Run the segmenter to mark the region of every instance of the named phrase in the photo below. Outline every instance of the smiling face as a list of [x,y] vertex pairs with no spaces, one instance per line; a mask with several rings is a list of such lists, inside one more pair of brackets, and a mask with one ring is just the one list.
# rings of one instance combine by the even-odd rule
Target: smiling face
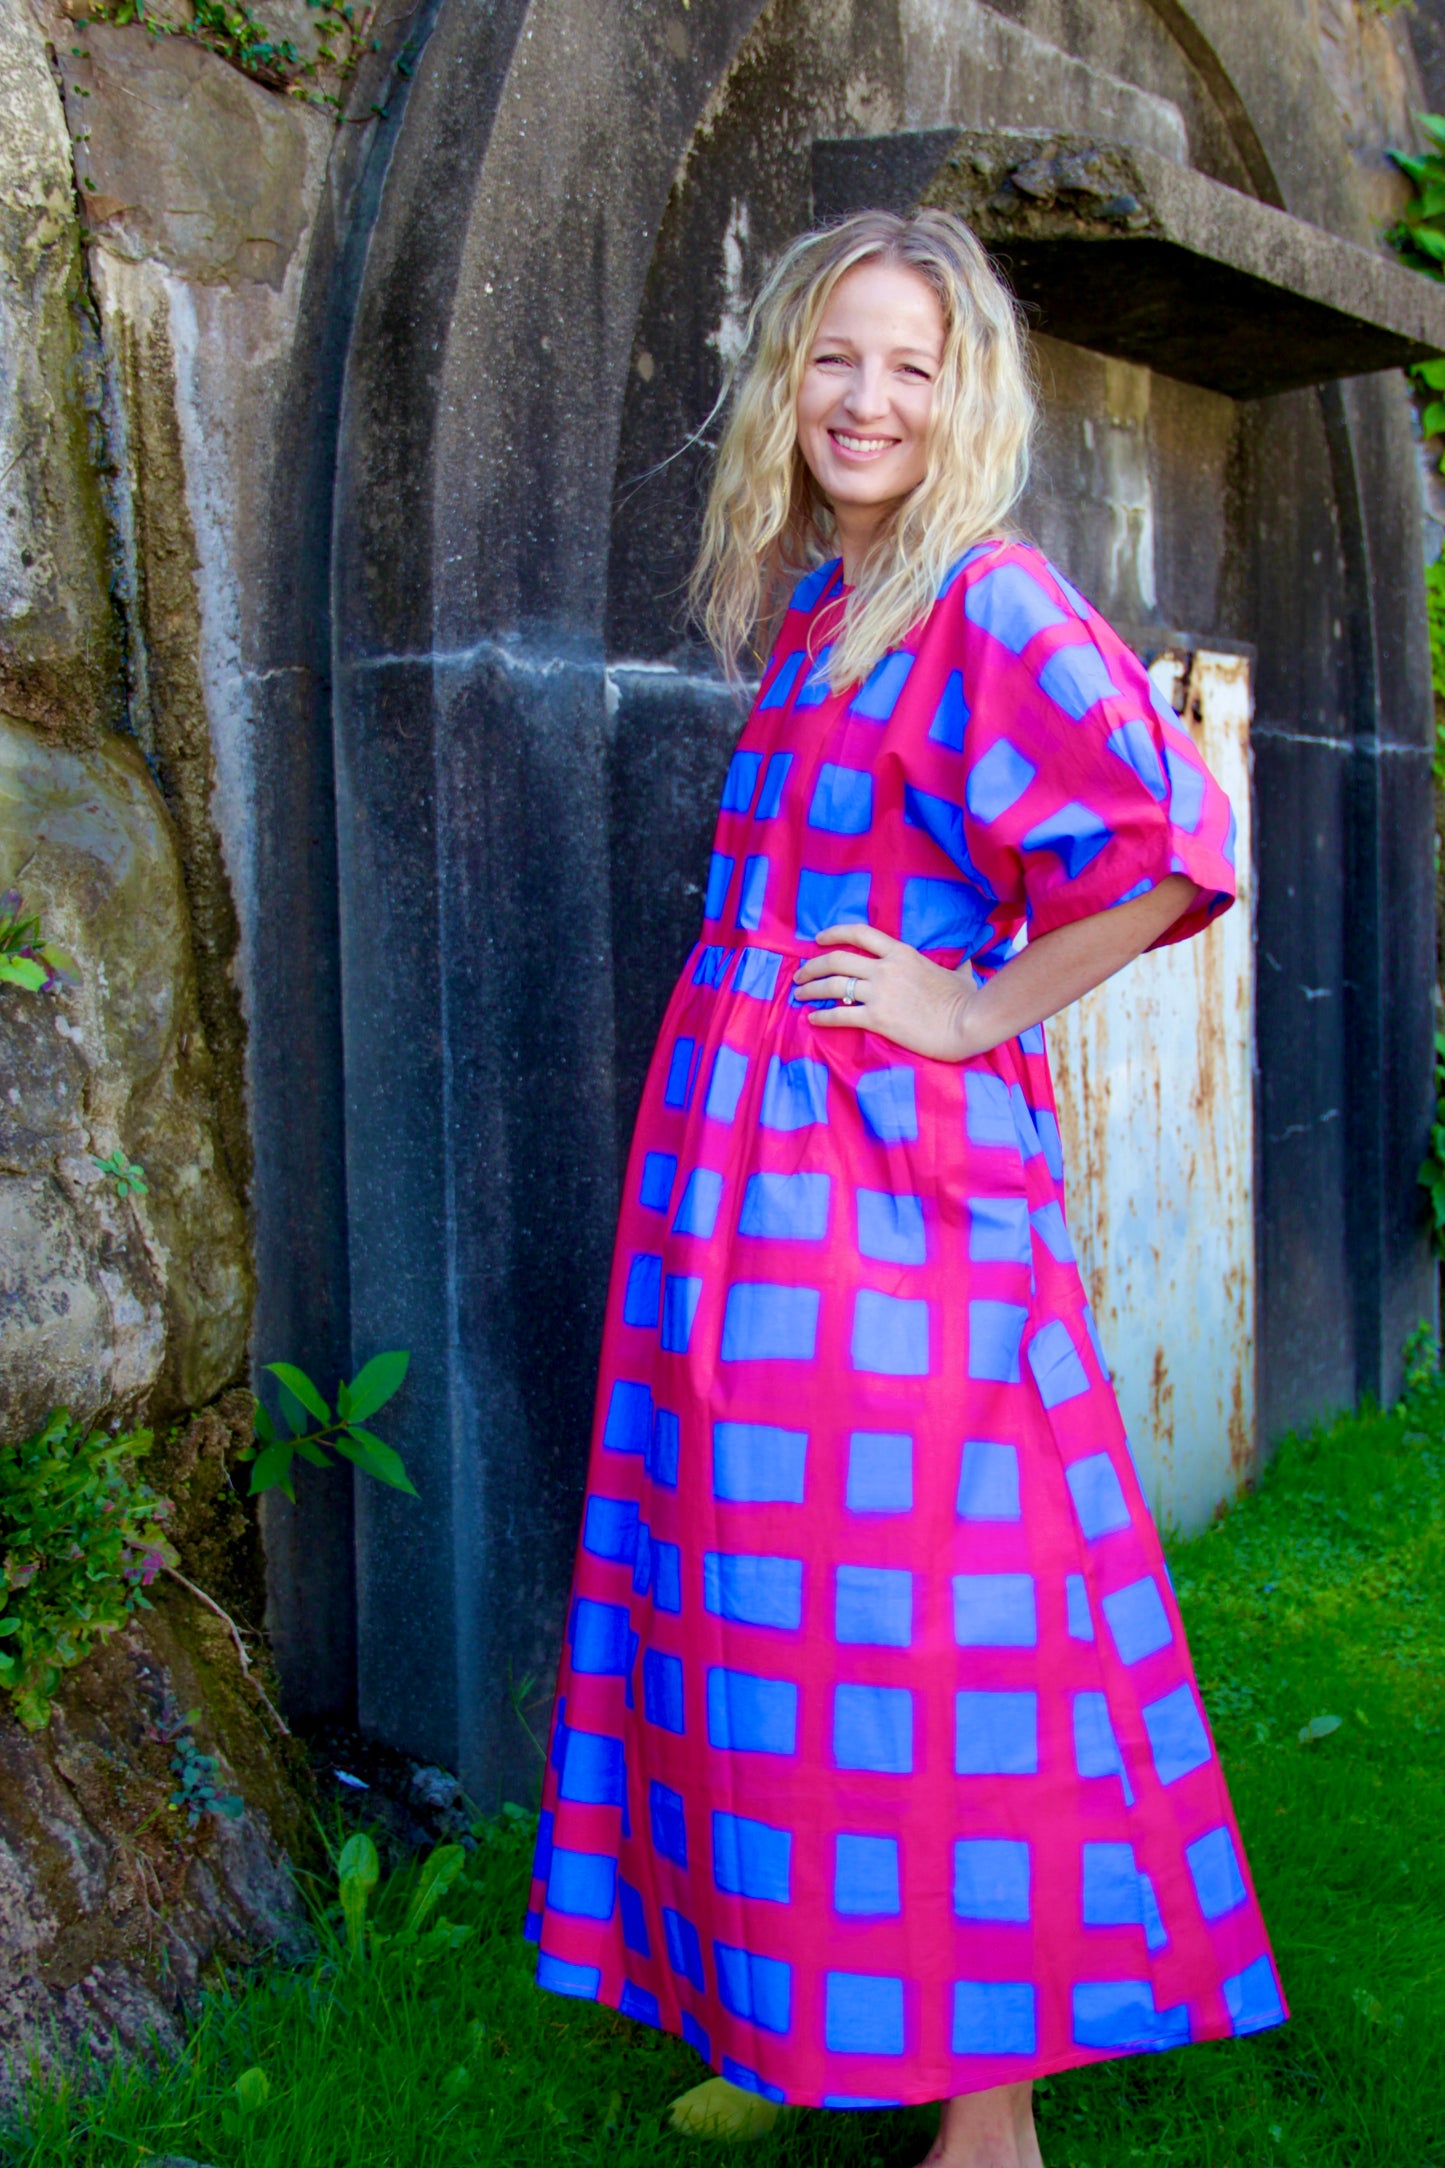
[[946,333],[942,310],[931,285],[910,267],[872,258],[849,271],[833,289],[812,342],[797,399],[798,444],[808,468],[833,509],[843,550],[845,578],[891,511],[924,479],[935,383],[942,360]]

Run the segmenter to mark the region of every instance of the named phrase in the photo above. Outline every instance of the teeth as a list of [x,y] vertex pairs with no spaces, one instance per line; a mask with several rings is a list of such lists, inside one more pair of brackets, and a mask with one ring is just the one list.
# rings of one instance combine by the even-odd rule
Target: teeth
[[846,448],[861,451],[872,451],[888,448],[894,440],[884,439],[870,439],[852,436],[841,432],[834,432],[835,440]]

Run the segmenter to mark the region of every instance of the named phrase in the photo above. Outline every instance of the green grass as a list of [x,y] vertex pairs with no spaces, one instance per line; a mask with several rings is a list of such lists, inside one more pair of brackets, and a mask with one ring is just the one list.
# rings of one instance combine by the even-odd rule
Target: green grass
[[[1445,1388],[1435,1383],[1401,1413],[1358,1416],[1283,1447],[1261,1488],[1203,1537],[1173,1546],[1172,1569],[1295,2019],[1270,2035],[1091,2067],[1039,2087],[1040,2132],[1048,2168],[1343,2168],[1445,2168],[1445,2104],[1437,2093],[1445,2022],[1445,1620]],[[680,2140],[666,2128],[666,2103],[706,2073],[688,2049],[604,2011],[539,1994],[530,1984],[532,1952],[517,1936],[530,1853],[530,1818],[514,1811],[489,1827],[465,1879],[442,1904],[444,1916],[474,1929],[460,1950],[425,1963],[385,1945],[367,1966],[347,1965],[336,1942],[311,1970],[255,1972],[210,1995],[186,2054],[165,2072],[119,2071],[90,2087],[36,2087],[24,2126],[0,2135],[0,2160],[9,2168],[130,2168],[151,2153],[178,2153],[223,2168],[528,2168],[729,2168],[906,2168],[927,2150],[930,2114],[786,2115],[768,2138],[736,2149]],[[381,1926],[400,1920],[415,1868],[382,1888]],[[255,2069],[269,2081],[265,2103],[244,2109],[235,2081]],[[1343,1719],[1332,1734],[1302,1746],[1300,1727],[1325,1713]]]

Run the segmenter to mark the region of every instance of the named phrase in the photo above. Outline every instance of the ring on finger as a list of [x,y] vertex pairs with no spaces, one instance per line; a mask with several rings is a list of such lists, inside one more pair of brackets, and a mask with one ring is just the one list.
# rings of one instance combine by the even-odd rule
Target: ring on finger
[[851,976],[846,980],[841,1003],[846,1006],[858,1005],[857,991],[858,983],[856,976]]

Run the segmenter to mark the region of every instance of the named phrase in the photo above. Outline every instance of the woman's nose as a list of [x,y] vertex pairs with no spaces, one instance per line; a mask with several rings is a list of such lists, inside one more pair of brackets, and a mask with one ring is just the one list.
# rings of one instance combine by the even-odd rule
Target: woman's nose
[[849,383],[845,403],[850,414],[856,419],[861,420],[879,417],[887,411],[887,396],[881,367],[861,365],[852,373]]

